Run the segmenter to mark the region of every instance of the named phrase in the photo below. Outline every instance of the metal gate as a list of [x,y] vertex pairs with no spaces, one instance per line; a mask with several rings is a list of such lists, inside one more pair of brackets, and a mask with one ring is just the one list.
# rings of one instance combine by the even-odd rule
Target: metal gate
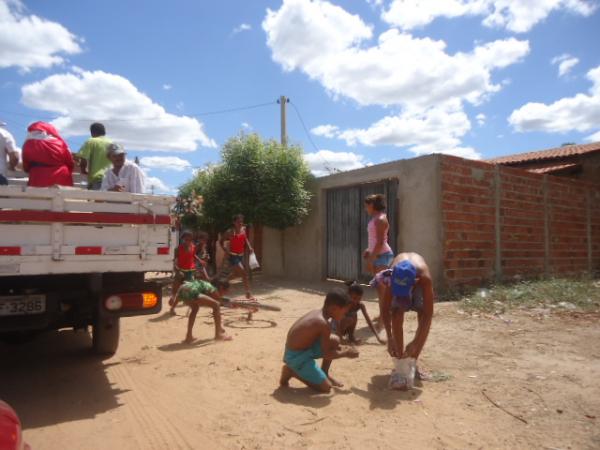
[[381,193],[385,195],[387,203],[387,214],[390,225],[389,233],[389,240],[392,250],[396,251],[397,223],[398,210],[397,201],[397,194],[398,184],[397,180],[384,180],[384,181],[349,187],[331,189],[327,190],[327,201],[326,205],[327,219],[327,278],[343,280],[367,280],[369,276],[362,254],[368,246],[367,224],[370,218],[366,213],[364,207],[364,200],[367,195]]

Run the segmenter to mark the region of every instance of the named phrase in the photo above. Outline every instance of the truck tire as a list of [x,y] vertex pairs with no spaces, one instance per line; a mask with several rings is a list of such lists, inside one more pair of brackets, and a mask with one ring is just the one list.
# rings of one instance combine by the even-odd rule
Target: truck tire
[[93,325],[92,330],[93,349],[96,354],[103,355],[113,355],[117,350],[119,342],[120,328],[120,321],[118,317],[98,317]]

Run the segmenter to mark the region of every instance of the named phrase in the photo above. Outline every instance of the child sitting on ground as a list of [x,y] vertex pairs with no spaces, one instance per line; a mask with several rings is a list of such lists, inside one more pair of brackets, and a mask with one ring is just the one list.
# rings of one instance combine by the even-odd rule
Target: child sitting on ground
[[215,340],[231,340],[232,338],[227,335],[221,324],[220,302],[219,299],[226,294],[229,288],[229,282],[225,280],[217,280],[212,283],[202,280],[186,281],[178,290],[176,300],[180,299],[192,309],[188,319],[187,333],[184,342],[188,344],[193,343],[195,339],[192,334],[192,331],[198,310],[200,306],[204,306],[212,308],[215,326]]
[[384,344],[387,342],[382,339],[374,326],[366,309],[366,307],[362,302],[362,298],[364,294],[362,286],[355,281],[350,281],[345,283],[348,287],[348,294],[351,300],[351,305],[348,311],[341,321],[332,320],[331,325],[332,331],[338,335],[343,340],[347,334],[350,343],[355,344],[359,344],[360,340],[355,337],[354,334],[357,324],[358,318],[358,311],[361,311],[369,327],[376,337],[380,344]]
[[[311,311],[296,321],[289,330],[285,346],[284,363],[281,374],[280,385],[284,387],[289,385],[289,381],[293,376],[308,386],[320,392],[330,392],[332,386],[341,387],[342,384],[333,379],[329,374],[329,370],[332,360],[345,357],[352,358],[358,357],[358,351],[352,347],[341,347],[339,337],[332,335],[328,320],[332,319],[339,321],[344,317],[351,305],[351,300],[345,292],[339,289],[334,289],[327,294],[322,309]],[[322,366],[320,369],[314,359],[323,358]]]

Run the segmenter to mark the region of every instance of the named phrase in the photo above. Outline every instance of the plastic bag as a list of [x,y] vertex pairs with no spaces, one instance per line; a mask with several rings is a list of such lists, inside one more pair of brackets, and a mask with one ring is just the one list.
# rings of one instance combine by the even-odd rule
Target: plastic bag
[[254,270],[259,268],[260,266],[259,264],[255,253],[251,253],[249,257],[249,266],[251,270]]
[[403,359],[393,358],[395,366],[390,376],[389,385],[389,389],[404,390],[412,389],[414,386],[414,381],[416,373],[416,360],[413,358],[401,358]]

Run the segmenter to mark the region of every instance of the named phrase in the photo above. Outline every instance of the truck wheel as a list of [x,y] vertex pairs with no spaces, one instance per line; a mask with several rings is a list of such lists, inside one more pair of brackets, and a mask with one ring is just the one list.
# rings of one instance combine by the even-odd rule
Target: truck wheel
[[119,318],[99,317],[93,325],[92,330],[93,349],[96,354],[105,355],[111,355],[115,353],[118,347],[119,342],[120,326]]

